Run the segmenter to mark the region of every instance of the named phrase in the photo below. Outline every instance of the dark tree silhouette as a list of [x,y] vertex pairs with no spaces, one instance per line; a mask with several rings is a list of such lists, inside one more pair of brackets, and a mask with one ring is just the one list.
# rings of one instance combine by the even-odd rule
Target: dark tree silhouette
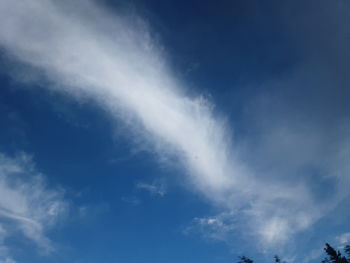
[[324,263],[349,263],[349,261],[343,256],[342,256],[340,252],[335,250],[334,248],[327,243],[326,242],[326,246],[324,249],[328,256],[328,258],[326,258],[321,262]]
[[276,263],[281,263],[281,260],[278,255],[276,255],[274,256],[275,262]]
[[346,253],[350,256],[350,245],[346,245],[344,249]]
[[344,250],[348,257],[347,258],[348,262],[350,262],[350,245],[346,245],[348,246],[345,246]]
[[240,257],[240,260],[237,262],[240,263],[253,263],[253,260],[250,259],[244,256]]
[[[341,251],[336,251],[330,244],[326,243],[325,246],[324,251],[326,252],[327,256],[323,261],[322,259],[322,263],[350,263],[350,245],[346,245],[344,248],[345,253],[348,257],[343,256],[340,252]],[[253,260],[244,256],[238,258],[241,259],[236,263],[253,263]],[[274,263],[285,263],[285,261],[282,261],[280,257],[276,254],[274,257]]]

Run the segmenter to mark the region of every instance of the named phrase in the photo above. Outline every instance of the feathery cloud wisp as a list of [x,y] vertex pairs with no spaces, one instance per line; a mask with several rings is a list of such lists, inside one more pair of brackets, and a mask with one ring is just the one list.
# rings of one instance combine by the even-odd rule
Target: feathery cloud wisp
[[5,241],[8,237],[12,237],[19,233],[26,237],[37,245],[41,252],[46,253],[51,252],[54,248],[51,241],[46,235],[46,231],[49,227],[53,226],[66,210],[67,204],[63,198],[63,193],[58,190],[48,189],[45,185],[43,176],[35,171],[31,159],[28,155],[22,154],[14,158],[10,158],[4,155],[0,154],[0,254],[0,259],[6,260],[10,260],[11,248],[5,245]]
[[153,195],[164,196],[166,193],[166,187],[164,183],[163,182],[159,182],[155,181],[151,183],[138,182],[136,185],[137,190],[138,189],[142,189],[147,191]]
[[[240,160],[231,141],[231,135],[224,122],[213,111],[211,104],[200,96],[195,98],[188,95],[182,82],[175,78],[161,51],[144,24],[138,24],[125,17],[110,13],[92,2],[84,1],[66,1],[0,0],[0,45],[7,55],[34,68],[51,83],[48,87],[81,99],[89,99],[94,101],[114,118],[126,122],[134,138],[142,138],[143,142],[151,144],[160,156],[170,154],[176,156],[186,170],[190,182],[198,192],[227,211],[221,217],[227,216],[240,218],[237,223],[245,226],[267,243],[275,243],[286,240],[292,234],[308,227],[327,210],[323,205],[318,204],[306,185],[299,183],[286,184],[281,180],[273,180],[268,173],[257,175]],[[213,225],[217,226],[218,221],[198,220]]]

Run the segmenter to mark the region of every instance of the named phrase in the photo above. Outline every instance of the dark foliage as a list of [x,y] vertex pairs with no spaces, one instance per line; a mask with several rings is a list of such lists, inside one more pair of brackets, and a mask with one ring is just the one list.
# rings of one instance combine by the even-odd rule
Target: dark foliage
[[346,245],[348,246],[345,246],[344,251],[347,253],[348,257],[348,261],[350,261],[350,245]]
[[[340,252],[341,251],[336,251],[332,246],[327,243],[325,245],[324,251],[326,252],[327,256],[323,261],[322,259],[322,263],[350,263],[350,245],[345,246],[344,248],[345,254],[346,252],[347,257],[343,256]],[[238,263],[253,263],[253,260],[244,256],[242,256],[241,258],[240,256]],[[274,263],[285,263],[284,261],[282,262],[281,258],[275,254],[274,259]]]
[[281,263],[281,258],[280,260],[279,256],[275,255],[274,257],[275,261],[275,263]]
[[244,256],[240,257],[240,260],[237,262],[240,263],[253,263],[253,260],[250,259]]
[[323,260],[322,263],[349,263],[349,262],[344,256],[343,257],[339,251],[337,251],[327,243],[326,242],[326,246],[324,249],[328,256],[328,257]]

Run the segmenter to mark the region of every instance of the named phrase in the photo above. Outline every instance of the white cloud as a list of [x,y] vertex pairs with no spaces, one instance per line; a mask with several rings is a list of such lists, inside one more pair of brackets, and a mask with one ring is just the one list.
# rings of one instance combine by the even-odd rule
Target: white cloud
[[9,256],[9,252],[8,249],[4,244],[4,242],[7,237],[7,232],[5,228],[0,224],[0,262],[10,262],[8,263],[16,262]]
[[237,231],[238,226],[237,221],[232,213],[223,212],[223,213],[213,216],[209,217],[195,218],[190,226],[186,227],[183,232],[186,234],[191,233],[198,233],[202,236],[207,239],[213,239],[213,240],[229,242],[232,240],[232,236],[235,236],[235,231]]
[[[83,100],[94,101],[115,119],[123,122],[128,126],[131,140],[151,145],[161,160],[165,156],[175,156],[187,172],[189,182],[192,188],[214,204],[225,210],[235,224],[244,225],[244,229],[258,236],[262,242],[276,244],[307,228],[329,210],[332,199],[327,202],[319,202],[302,178],[294,179],[298,169],[289,169],[284,167],[300,167],[306,163],[315,164],[313,154],[320,154],[318,136],[308,132],[297,133],[283,125],[274,129],[263,130],[263,142],[248,149],[248,156],[255,150],[257,158],[263,162],[242,161],[239,145],[231,143],[231,133],[222,118],[215,114],[212,105],[201,96],[195,97],[187,95],[185,84],[175,78],[159,45],[152,39],[146,25],[138,19],[132,19],[112,14],[91,2],[85,1],[50,1],[24,0],[20,1],[0,0],[0,45],[9,57],[36,69],[38,75],[47,78],[51,84],[45,86]],[[27,204],[23,199],[21,194],[8,192],[13,195],[14,204],[10,213],[4,210],[1,214],[21,223],[23,233],[44,247],[47,242],[42,233],[41,216],[34,219],[30,216],[17,215],[27,211]],[[332,166],[341,175],[349,170],[339,158],[348,156],[348,148],[332,157]],[[219,220],[206,221],[209,225],[224,226]],[[307,144],[304,150],[298,146],[304,144],[304,140]],[[335,178],[336,172],[328,175]],[[150,185],[142,188],[153,189]],[[45,214],[39,209],[39,215]],[[278,160],[274,162],[268,162],[272,159]],[[341,166],[336,165],[339,160]],[[339,174],[338,178],[345,178]]]
[[[112,16],[94,5],[84,7],[89,11],[85,14],[81,14],[75,9],[70,11],[73,15],[67,15],[66,10],[62,10],[63,4],[58,6],[52,1],[39,2],[26,0],[19,3],[2,0],[0,10],[9,10],[2,15],[1,43],[4,48],[18,59],[42,70],[56,85],[56,89],[81,97],[92,97],[113,116],[122,118],[134,127],[141,125],[143,138],[147,138],[146,132],[151,136],[149,140],[154,143],[160,152],[177,152],[188,169],[197,185],[208,191],[223,188],[228,188],[231,184],[230,176],[226,174],[228,167],[227,152],[228,138],[220,121],[212,116],[210,105],[201,97],[192,99],[184,95],[185,91],[173,77],[155,46],[149,39],[148,32],[136,29],[119,18]],[[137,129],[132,129],[139,136]],[[68,10],[71,6],[66,2]]]
[[10,257],[11,247],[7,247],[5,244],[6,239],[10,237],[15,237],[19,234],[25,237],[35,243],[41,253],[50,253],[54,248],[51,241],[46,235],[46,230],[55,224],[59,220],[66,210],[68,204],[64,201],[62,191],[58,190],[48,189],[42,175],[35,171],[33,163],[28,155],[22,154],[14,158],[10,158],[0,153],[0,260],[7,262],[12,262]]
[[136,188],[145,190],[149,192],[153,195],[164,196],[166,193],[166,187],[164,183],[165,182],[155,181],[153,183],[149,183],[139,182],[136,184]]
[[345,245],[349,243],[350,241],[350,233],[344,233],[342,234],[337,237],[336,238],[337,242],[341,245]]
[[17,2],[2,0],[0,4],[0,10],[8,10],[1,14],[0,44],[7,52],[21,62],[26,63],[42,72],[52,83],[51,88],[70,94],[79,98],[91,98],[115,118],[123,120],[129,126],[135,140],[142,138],[143,142],[149,143],[161,157],[175,154],[191,176],[191,181],[196,188],[210,198],[217,193],[232,188],[240,173],[239,168],[229,156],[230,139],[226,132],[224,122],[212,114],[212,106],[202,97],[192,98],[186,95],[185,89],[182,84],[174,78],[155,43],[151,40],[147,31],[137,28],[132,22],[110,14],[96,5],[79,2],[79,11],[66,1],[62,4],[52,1],[34,1],[28,0]]

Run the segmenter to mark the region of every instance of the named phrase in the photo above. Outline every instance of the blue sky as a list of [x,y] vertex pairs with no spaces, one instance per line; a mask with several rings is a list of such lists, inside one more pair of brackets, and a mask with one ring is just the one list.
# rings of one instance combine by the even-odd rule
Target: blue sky
[[278,254],[288,262],[320,262],[323,244],[329,242],[340,248],[350,241],[349,208],[350,167],[348,159],[350,155],[349,62],[349,3],[345,1],[223,1],[219,3],[198,1],[68,1],[0,0],[0,261],[8,263],[19,262],[182,262],[235,262],[238,256],[246,255],[260,262],[271,262],[273,255]]

